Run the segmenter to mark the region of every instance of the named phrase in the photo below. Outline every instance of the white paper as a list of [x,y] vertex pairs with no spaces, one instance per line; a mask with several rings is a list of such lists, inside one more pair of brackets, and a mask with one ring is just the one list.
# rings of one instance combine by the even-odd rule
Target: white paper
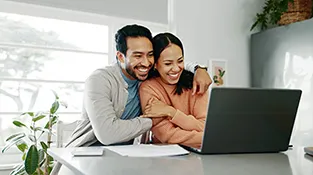
[[77,156],[99,156],[103,155],[103,148],[99,147],[79,147],[75,148],[72,152],[71,151],[72,155]]
[[177,144],[169,145],[163,145],[145,144],[141,144],[137,145],[133,145],[117,146],[112,146],[104,147],[123,156],[136,157],[156,157],[173,156],[189,154],[189,152],[178,145]]

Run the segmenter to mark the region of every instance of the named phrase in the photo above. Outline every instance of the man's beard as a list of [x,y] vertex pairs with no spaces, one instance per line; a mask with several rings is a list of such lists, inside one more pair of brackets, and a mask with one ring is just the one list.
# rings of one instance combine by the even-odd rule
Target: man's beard
[[126,71],[129,75],[137,80],[139,80],[139,79],[136,75],[134,71],[132,70],[130,66],[126,66],[126,70],[125,68]]

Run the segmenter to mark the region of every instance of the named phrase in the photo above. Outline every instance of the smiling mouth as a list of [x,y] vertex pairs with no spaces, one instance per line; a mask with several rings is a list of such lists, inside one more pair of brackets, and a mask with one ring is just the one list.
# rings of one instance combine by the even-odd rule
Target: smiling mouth
[[148,74],[149,70],[149,68],[147,67],[137,67],[137,69],[139,73],[139,74],[143,75],[144,74]]
[[179,74],[177,73],[175,74],[169,74],[169,76],[173,78],[177,78]]
[[177,80],[179,78],[180,72],[178,73],[174,73],[168,74],[169,78],[172,80]]

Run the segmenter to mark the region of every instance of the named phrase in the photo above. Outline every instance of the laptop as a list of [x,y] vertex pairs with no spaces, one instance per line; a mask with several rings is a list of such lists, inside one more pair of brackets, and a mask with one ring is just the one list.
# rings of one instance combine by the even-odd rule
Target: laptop
[[238,88],[212,88],[203,138],[201,149],[187,148],[189,150],[202,154],[218,154],[241,153],[271,153],[285,151],[288,149],[289,144],[302,92],[301,90],[281,89]]

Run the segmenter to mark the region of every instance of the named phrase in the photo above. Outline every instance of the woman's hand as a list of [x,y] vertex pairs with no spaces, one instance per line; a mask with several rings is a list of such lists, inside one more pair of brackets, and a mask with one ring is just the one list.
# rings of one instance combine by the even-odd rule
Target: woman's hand
[[176,109],[171,106],[168,105],[155,98],[151,98],[146,106],[144,110],[144,115],[140,116],[143,117],[153,118],[156,117],[171,117],[171,118],[175,115],[176,111]]

